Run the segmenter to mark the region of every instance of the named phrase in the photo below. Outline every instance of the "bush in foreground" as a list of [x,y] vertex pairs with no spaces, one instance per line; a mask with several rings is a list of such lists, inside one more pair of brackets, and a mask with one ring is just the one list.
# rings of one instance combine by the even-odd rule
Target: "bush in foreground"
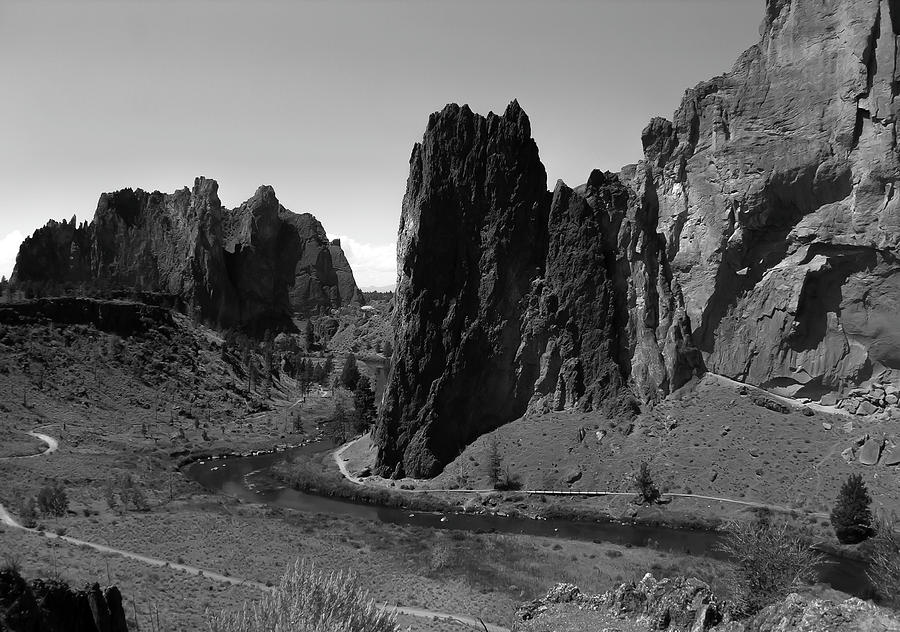
[[238,613],[207,614],[208,629],[212,632],[397,632],[396,615],[381,610],[358,585],[351,575],[343,573],[319,573],[310,563],[298,560],[287,571],[274,591],[265,595],[260,601],[246,604]]
[[870,541],[871,555],[868,573],[869,578],[881,597],[892,606],[900,606],[900,534],[895,529],[900,527],[895,521],[882,518],[877,521],[876,534]]
[[766,517],[752,522],[735,522],[728,525],[725,539],[720,548],[728,555],[734,566],[734,575],[729,583],[732,588],[737,611],[746,615],[753,615],[769,605],[784,598],[798,587],[814,580],[817,576],[816,566],[824,560],[823,556],[812,548],[812,541],[806,533],[784,523],[773,524]]

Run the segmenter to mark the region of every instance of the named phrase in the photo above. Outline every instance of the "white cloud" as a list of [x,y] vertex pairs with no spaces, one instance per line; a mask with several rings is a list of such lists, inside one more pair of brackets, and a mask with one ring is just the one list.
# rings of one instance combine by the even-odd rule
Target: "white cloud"
[[342,235],[337,235],[328,237],[332,239],[340,239],[342,248],[352,268],[357,285],[363,289],[388,286],[393,287],[396,282],[396,243],[380,244],[362,243],[348,236]]
[[0,239],[0,277],[5,276],[8,278],[11,276],[15,263],[16,257],[20,246],[25,237],[20,230],[15,230]]

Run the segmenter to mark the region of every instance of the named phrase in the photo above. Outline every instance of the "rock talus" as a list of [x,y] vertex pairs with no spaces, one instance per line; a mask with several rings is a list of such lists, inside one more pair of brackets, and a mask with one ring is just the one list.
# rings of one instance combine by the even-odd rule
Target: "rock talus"
[[260,187],[251,199],[232,211],[223,207],[218,197],[218,185],[213,179],[197,178],[192,189],[185,188],[170,194],[127,189],[101,195],[93,221],[76,226],[75,220],[49,223],[24,241],[18,255],[11,284],[27,293],[43,294],[68,290],[85,292],[126,290],[155,292],[177,296],[201,319],[223,328],[236,327],[258,329],[289,327],[292,314],[305,316],[361,300],[349,265],[339,246],[329,242],[321,224],[310,214],[294,214],[280,205],[271,186]]
[[523,604],[517,609],[512,632],[526,632],[551,629],[560,632],[580,632],[584,630],[617,629],[621,626],[634,629],[704,632],[894,632],[900,629],[900,618],[897,613],[854,598],[837,602],[791,594],[747,619],[734,620],[727,603],[717,598],[706,583],[693,578],[675,577],[658,580],[648,573],[640,582],[625,583],[601,595],[585,595],[573,584],[559,584],[550,590],[545,597]]

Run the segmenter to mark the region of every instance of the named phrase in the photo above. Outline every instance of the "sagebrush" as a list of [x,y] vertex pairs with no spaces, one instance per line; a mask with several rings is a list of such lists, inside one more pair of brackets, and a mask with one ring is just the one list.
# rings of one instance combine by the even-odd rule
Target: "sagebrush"
[[229,613],[208,613],[207,621],[210,632],[397,632],[396,614],[381,609],[358,584],[350,574],[341,572],[327,573],[318,572],[310,562],[297,560],[286,572],[275,589],[257,602],[246,603],[240,611]]
[[817,576],[816,567],[823,562],[824,556],[812,548],[812,540],[809,533],[782,522],[776,523],[765,517],[749,522],[733,522],[728,525],[724,541],[720,548],[732,561],[734,572],[729,581],[736,612],[745,615],[755,614],[767,606],[783,598],[800,586],[814,580]]
[[868,575],[880,596],[886,603],[895,607],[900,606],[900,534],[897,530],[900,525],[893,519],[882,517],[877,521],[876,534],[870,541],[871,553]]

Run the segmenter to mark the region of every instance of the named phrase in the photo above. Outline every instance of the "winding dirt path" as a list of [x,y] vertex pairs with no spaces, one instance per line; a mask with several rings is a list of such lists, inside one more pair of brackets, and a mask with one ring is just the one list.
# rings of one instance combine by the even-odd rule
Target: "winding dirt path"
[[[217,582],[238,586],[247,586],[266,591],[273,589],[258,581],[226,575],[191,565],[179,563],[72,537],[26,527],[18,522],[1,503],[0,505],[0,521],[4,526],[37,536],[61,541],[72,545],[91,549],[102,553],[115,555],[156,567],[168,568],[207,578]],[[462,615],[429,610],[415,607],[386,604],[376,604],[380,609],[418,618],[432,620],[437,619],[456,622],[480,630],[490,632],[510,632],[508,628],[487,623],[479,619]],[[44,456],[56,451],[59,446],[58,441],[48,435],[31,431],[27,433],[46,443],[48,447],[44,452],[19,458],[31,458],[37,456]]]
[[[663,493],[660,498],[690,498],[728,503],[744,506],[758,508],[780,513],[797,513],[818,518],[828,518],[827,514],[806,511],[784,506],[723,497],[676,493]],[[517,494],[556,496],[635,496],[636,492],[622,492],[603,490],[580,491],[536,490],[516,490]],[[364,438],[359,437],[345,444],[333,452],[333,458],[341,473],[348,481],[361,486],[371,486],[367,481],[350,473],[342,454],[357,442]],[[411,490],[402,490],[402,493],[426,493],[430,492],[451,493],[488,493],[496,491],[492,489],[446,489],[419,488]]]
[[35,454],[34,454],[0,457],[0,460],[8,460],[34,458],[48,455],[58,450],[59,446],[58,440],[46,434],[40,433],[36,431],[28,431],[27,434],[41,441],[47,445],[46,449]]

